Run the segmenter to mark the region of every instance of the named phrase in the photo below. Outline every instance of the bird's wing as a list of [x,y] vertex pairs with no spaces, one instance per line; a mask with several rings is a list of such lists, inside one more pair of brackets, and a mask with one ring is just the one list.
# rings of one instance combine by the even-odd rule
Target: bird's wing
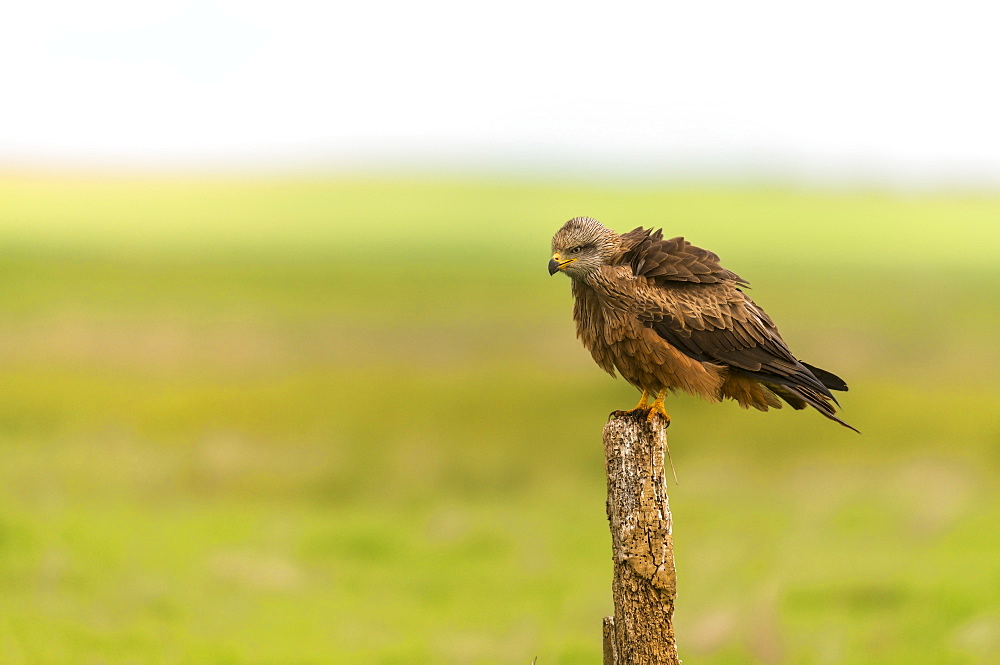
[[654,232],[639,228],[622,236],[623,255],[617,265],[630,267],[633,277],[632,284],[636,290],[635,313],[642,322],[675,348],[696,360],[727,366],[767,384],[784,387],[828,417],[852,429],[835,415],[833,404],[838,404],[829,389],[846,390],[847,386],[839,377],[802,363],[793,356],[770,317],[739,288],[748,282],[721,266],[717,255],[678,238],[663,241],[661,231]]
[[621,236],[624,252],[618,262],[619,267],[628,265],[637,279],[639,318],[675,347],[695,359],[732,366],[750,372],[770,371],[779,376],[792,375],[800,370],[810,374],[791,354],[770,318],[737,287],[748,282],[722,267],[716,254],[691,244],[682,238],[663,239],[661,231],[639,227]]
[[629,232],[621,235],[621,245],[623,252],[616,263],[631,266],[634,275],[644,277],[658,282],[666,281],[702,283],[718,283],[730,281],[746,285],[746,281],[734,273],[721,267],[717,254],[693,245],[681,237],[663,240],[661,228],[655,231],[639,227]]
[[642,292],[639,318],[666,341],[687,355],[700,361],[720,364],[738,369],[763,382],[810,389],[833,399],[827,387],[802,363],[795,358],[783,340],[770,317],[732,282],[716,284],[664,283],[650,281]]
[[640,227],[622,236],[622,246],[626,249],[618,264],[630,266],[634,276],[641,278],[640,319],[669,343],[694,359],[735,367],[762,380],[785,385],[807,386],[829,396],[829,390],[790,352],[768,315],[737,287],[748,283],[734,273],[722,267],[716,254],[691,244],[682,238],[663,239],[661,230],[651,231]]

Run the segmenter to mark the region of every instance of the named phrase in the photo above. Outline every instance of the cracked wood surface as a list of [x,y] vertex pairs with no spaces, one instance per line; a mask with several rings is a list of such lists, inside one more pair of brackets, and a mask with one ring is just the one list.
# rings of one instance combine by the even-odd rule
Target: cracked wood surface
[[644,412],[611,415],[603,432],[608,487],[607,512],[611,531],[614,569],[613,590],[615,615],[604,620],[604,665],[679,665],[673,627],[673,614],[676,591],[676,578],[672,538],[672,526],[667,494],[664,461],[667,443],[665,422],[660,417],[648,424]]

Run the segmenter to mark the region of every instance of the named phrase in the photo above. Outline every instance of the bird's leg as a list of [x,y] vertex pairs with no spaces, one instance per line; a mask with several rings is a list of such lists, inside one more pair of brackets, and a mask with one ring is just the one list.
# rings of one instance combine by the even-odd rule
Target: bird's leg
[[656,393],[656,396],[653,403],[649,408],[649,412],[647,416],[647,422],[651,424],[654,420],[656,414],[662,415],[667,425],[672,421],[665,409],[664,400],[668,389],[662,389]]
[[667,390],[664,389],[656,393],[656,397],[652,405],[649,404],[649,398],[653,393],[651,390],[643,389],[639,402],[633,409],[626,411],[619,410],[613,412],[613,416],[619,417],[632,415],[636,414],[645,416],[647,421],[651,424],[654,419],[654,414],[659,414],[664,417],[667,425],[670,423],[670,417],[666,412],[664,406],[664,400]]

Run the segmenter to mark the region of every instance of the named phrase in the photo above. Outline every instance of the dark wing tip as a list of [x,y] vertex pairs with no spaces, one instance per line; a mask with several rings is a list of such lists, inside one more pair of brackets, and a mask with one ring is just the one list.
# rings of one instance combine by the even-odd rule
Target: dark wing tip
[[790,389],[808,404],[814,408],[824,416],[861,435],[860,431],[837,416],[834,407],[831,403],[825,396],[811,388],[806,386],[795,386]]
[[811,365],[804,362],[798,361],[807,369],[828,389],[846,392],[848,389],[846,382],[838,376],[830,372]]

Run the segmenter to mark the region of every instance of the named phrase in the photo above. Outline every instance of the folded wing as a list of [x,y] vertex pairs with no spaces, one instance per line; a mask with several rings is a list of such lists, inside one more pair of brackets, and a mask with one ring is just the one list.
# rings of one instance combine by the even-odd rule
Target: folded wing
[[738,288],[748,283],[734,273],[722,268],[717,255],[692,245],[682,238],[662,239],[662,231],[651,232],[641,228],[624,235],[627,249],[620,263],[631,266],[634,276],[647,278],[638,318],[667,342],[695,360],[727,366],[764,384],[795,407],[812,406],[826,416],[852,429],[835,415],[836,400],[829,389],[847,390],[846,384],[836,375],[800,362],[787,347],[770,317]]

